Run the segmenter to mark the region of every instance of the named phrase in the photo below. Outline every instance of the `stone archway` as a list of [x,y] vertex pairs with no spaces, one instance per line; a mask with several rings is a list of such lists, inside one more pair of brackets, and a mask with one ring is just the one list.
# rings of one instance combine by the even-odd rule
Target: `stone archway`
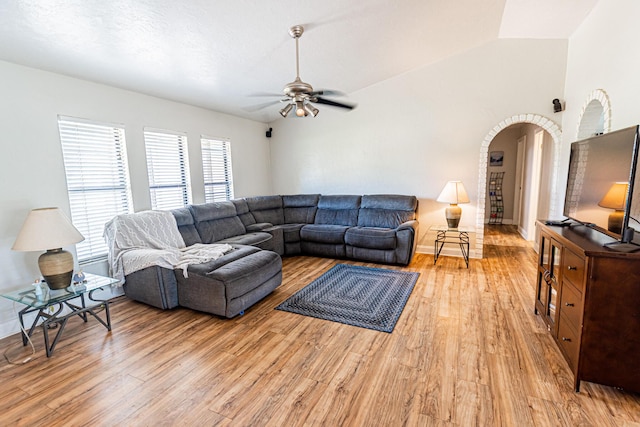
[[489,132],[481,143],[477,195],[478,193],[476,220],[476,242],[475,253],[477,257],[482,258],[483,254],[484,230],[485,211],[488,155],[489,146],[491,142],[499,132],[514,124],[523,123],[535,124],[550,134],[553,140],[553,174],[551,183],[551,195],[550,216],[555,217],[558,213],[558,208],[557,204],[558,192],[557,186],[558,182],[558,171],[561,143],[561,131],[559,126],[553,121],[547,118],[537,114],[522,114],[512,116],[502,121]]

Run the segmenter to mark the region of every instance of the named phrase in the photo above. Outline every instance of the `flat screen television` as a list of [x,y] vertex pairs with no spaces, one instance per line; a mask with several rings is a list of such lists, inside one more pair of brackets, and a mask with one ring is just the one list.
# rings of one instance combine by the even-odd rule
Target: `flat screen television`
[[571,149],[567,184],[563,214],[568,218],[586,226],[591,227],[614,238],[620,243],[633,245],[620,245],[632,251],[634,245],[640,244],[640,228],[640,193],[640,184],[635,185],[638,158],[639,130],[637,126],[626,128],[571,143]]

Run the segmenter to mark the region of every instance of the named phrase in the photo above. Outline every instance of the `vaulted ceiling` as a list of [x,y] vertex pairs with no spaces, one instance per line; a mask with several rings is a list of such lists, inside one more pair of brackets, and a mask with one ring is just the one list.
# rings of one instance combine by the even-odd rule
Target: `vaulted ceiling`
[[260,1],[256,0],[22,0],[0,2],[0,60],[42,69],[266,122],[279,118],[277,105],[254,112],[245,109],[269,99],[250,96],[260,92],[281,93],[282,87],[295,78],[295,41],[287,34],[291,25],[302,24],[306,30],[300,41],[300,77],[318,89],[337,89],[348,94],[419,67],[427,65],[499,38],[568,38],[599,0],[325,0],[321,1],[301,0]]

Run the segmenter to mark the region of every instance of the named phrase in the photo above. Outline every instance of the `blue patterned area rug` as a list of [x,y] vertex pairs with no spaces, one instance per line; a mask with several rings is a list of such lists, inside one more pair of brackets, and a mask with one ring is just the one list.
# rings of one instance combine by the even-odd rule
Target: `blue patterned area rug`
[[419,273],[398,271],[342,264],[338,264],[275,308],[275,309],[385,332],[392,332],[416,283]]

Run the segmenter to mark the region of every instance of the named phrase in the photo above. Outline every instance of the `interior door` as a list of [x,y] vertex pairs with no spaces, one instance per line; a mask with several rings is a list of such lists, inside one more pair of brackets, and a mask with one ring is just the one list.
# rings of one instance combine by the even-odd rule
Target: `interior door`
[[514,214],[513,216],[514,222],[521,230],[523,220],[522,218],[523,202],[524,176],[525,172],[526,136],[525,134],[517,140],[516,175],[514,198]]

